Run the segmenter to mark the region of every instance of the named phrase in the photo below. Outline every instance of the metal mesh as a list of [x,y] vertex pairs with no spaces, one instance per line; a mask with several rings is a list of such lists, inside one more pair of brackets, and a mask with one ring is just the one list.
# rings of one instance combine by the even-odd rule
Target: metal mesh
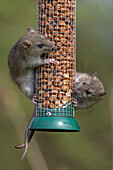
[[71,95],[73,83],[75,78],[75,74],[76,70],[75,67],[76,51],[75,53],[76,47],[76,15],[75,17],[76,5],[75,0],[38,0],[37,5],[38,3],[37,12],[37,31],[46,37],[51,41],[57,46],[57,50],[53,52],[48,55],[45,55],[46,58],[54,58],[55,60],[56,61],[52,64],[48,65],[47,64],[39,67],[36,72],[36,78],[35,87],[36,93],[38,97],[37,112],[37,116],[46,116],[50,114],[56,116],[68,116],[73,117],[73,112],[72,99]]

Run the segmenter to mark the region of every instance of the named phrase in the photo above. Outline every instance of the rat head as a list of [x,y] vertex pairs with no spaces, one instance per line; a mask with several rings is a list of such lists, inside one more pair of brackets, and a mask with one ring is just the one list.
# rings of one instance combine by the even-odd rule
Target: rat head
[[55,45],[43,36],[38,33],[32,28],[28,28],[28,32],[29,30],[28,34],[25,35],[22,40],[22,46],[24,49],[29,55],[36,56],[36,57],[42,55],[42,54],[51,52],[56,49]]
[[86,74],[85,74],[79,78],[77,84],[76,82],[75,91],[75,95],[81,97],[86,98],[90,100],[90,99],[93,100],[97,100],[102,99],[100,98],[106,94],[106,93],[104,89],[104,87],[102,83],[97,77],[96,73],[94,73],[92,77]]

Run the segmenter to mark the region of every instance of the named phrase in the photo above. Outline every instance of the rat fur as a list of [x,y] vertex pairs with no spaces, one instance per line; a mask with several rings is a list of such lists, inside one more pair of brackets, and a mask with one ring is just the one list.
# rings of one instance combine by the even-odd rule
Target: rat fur
[[102,98],[106,93],[104,87],[102,83],[97,76],[97,74],[95,73],[91,76],[85,73],[78,73],[77,71],[76,75],[75,84],[72,90],[73,92],[72,91],[73,102],[74,106],[78,109],[86,109],[92,106],[96,103],[102,99]]

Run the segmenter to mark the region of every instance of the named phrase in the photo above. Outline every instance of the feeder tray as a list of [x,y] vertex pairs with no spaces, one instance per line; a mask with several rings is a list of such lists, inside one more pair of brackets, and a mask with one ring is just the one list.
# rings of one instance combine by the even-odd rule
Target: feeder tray
[[45,36],[53,42],[57,48],[57,50],[44,56],[46,58],[52,58],[56,61],[49,65],[46,64],[36,69],[35,76],[35,94],[37,95],[38,101],[37,105],[35,107],[35,115],[30,124],[29,128],[30,130],[45,131],[80,131],[79,125],[74,117],[74,109],[72,103],[72,97],[71,95],[72,91],[73,83],[75,79],[76,66],[75,62],[76,56],[76,0],[39,0],[37,9],[37,31],[41,34]]

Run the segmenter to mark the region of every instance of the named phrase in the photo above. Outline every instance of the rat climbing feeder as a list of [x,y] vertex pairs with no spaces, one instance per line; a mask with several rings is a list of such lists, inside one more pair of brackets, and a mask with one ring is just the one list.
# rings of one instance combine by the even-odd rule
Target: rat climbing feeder
[[38,101],[35,107],[35,113],[28,130],[47,131],[80,131],[79,125],[74,117],[74,109],[72,103],[72,97],[71,95],[73,84],[75,77],[76,63],[75,65],[76,55],[76,0],[38,0],[37,19],[37,31],[48,38],[54,43],[57,48],[56,52],[51,52],[48,56],[46,55],[41,57],[46,57],[55,59],[55,62],[49,65],[45,65],[41,66],[36,70],[35,83],[35,94],[37,95]]

